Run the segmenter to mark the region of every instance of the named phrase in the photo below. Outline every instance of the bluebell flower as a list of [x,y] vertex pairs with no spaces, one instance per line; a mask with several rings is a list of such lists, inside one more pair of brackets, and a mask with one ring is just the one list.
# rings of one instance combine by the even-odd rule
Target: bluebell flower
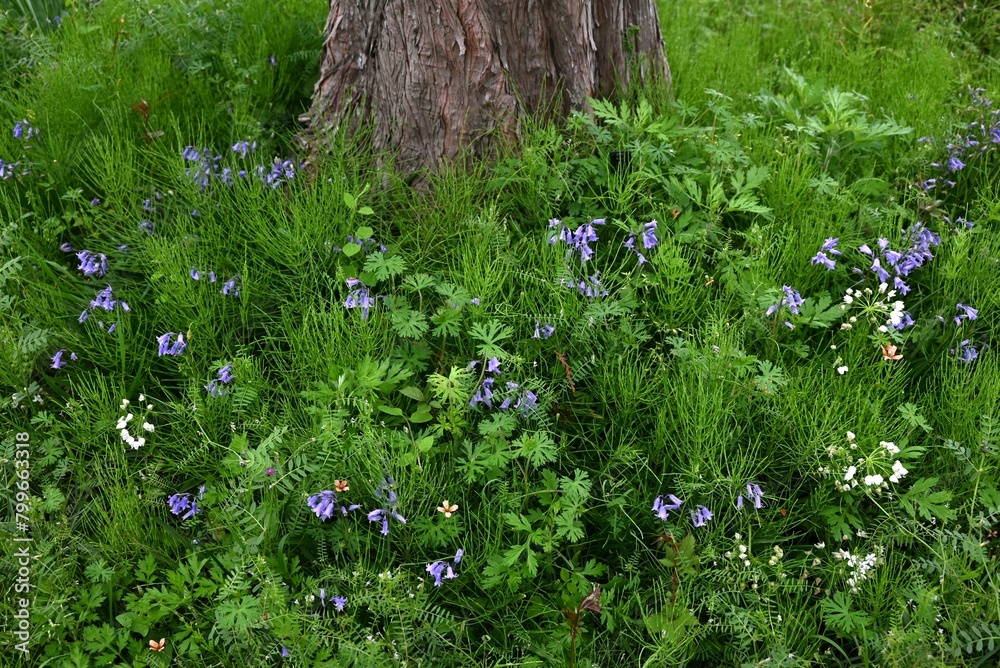
[[343,611],[346,605],[347,601],[346,597],[339,596],[335,596],[331,599],[337,612]]
[[151,235],[154,234],[154,225],[151,221],[143,220],[139,224],[139,228],[144,231]]
[[859,247],[859,251],[866,255],[870,257],[874,257],[874,254],[871,248],[867,244],[863,244],[863,245]]
[[483,381],[480,387],[471,399],[469,403],[470,407],[475,407],[477,404],[482,403],[491,408],[492,406],[493,391],[492,390],[495,380],[493,377],[486,377]]
[[349,309],[358,308],[362,308],[362,317],[365,321],[369,314],[370,309],[375,305],[375,301],[370,294],[369,288],[357,278],[348,278],[346,280],[348,287],[353,289],[349,293],[344,303],[345,308]]
[[210,282],[214,283],[215,281],[216,283],[216,276],[214,271],[210,271],[209,274]]
[[499,359],[493,356],[488,362],[486,370],[488,373],[492,373],[496,375],[501,375],[501,363]]
[[118,303],[118,300],[114,299],[112,287],[108,284],[106,288],[100,291],[90,303],[90,308],[101,308],[111,312]]
[[59,247],[61,251],[69,253],[70,252],[74,252],[74,250],[70,244],[65,242],[64,242]]
[[800,307],[804,301],[799,292],[784,284],[782,287],[783,296],[779,302],[769,307],[766,312],[767,317],[778,311],[783,306],[788,307],[791,312],[796,315],[800,314]]
[[319,519],[323,520],[330,519],[333,515],[338,499],[335,491],[331,490],[324,490],[308,498],[307,502],[309,506]]
[[[760,509],[764,507],[763,500],[763,492],[759,485],[752,483],[747,483],[746,487],[747,493],[747,497],[752,500],[755,508]],[[737,509],[742,509],[744,498],[741,493],[738,497],[736,505]]]
[[157,337],[158,346],[158,356],[170,355],[175,356],[179,355],[186,349],[186,344],[183,339],[183,334],[176,334],[177,339],[171,344],[171,339],[175,334],[174,332],[168,332]]
[[656,236],[658,222],[655,219],[644,225],[642,232],[643,247],[647,250],[651,249],[656,246],[658,242],[658,238]]
[[976,359],[979,353],[976,348],[972,345],[971,340],[967,339],[960,342],[958,350],[954,351],[960,360],[966,363],[970,363]]
[[231,382],[235,377],[232,373],[232,365],[228,364],[220,369],[218,372],[219,380],[222,382],[227,384]]
[[87,250],[82,250],[76,254],[81,263],[77,269],[83,271],[84,275],[100,277],[105,275],[107,271],[107,259],[104,254],[100,254]]
[[396,493],[392,488],[394,485],[392,478],[387,475],[384,480],[374,492],[377,498],[383,501],[383,507],[369,512],[367,516],[370,522],[382,522],[381,534],[385,536],[389,535],[389,518],[392,517],[401,523],[405,524],[406,520],[397,511],[397,505],[398,501]]
[[457,577],[453,567],[457,567],[459,563],[464,555],[464,551],[460,548],[453,559],[451,564],[441,560],[430,563],[426,565],[427,572],[431,574],[435,581],[435,586],[441,586],[442,582],[442,578],[447,579],[453,579]]
[[973,321],[977,319],[978,315],[978,310],[970,306],[959,303],[956,307],[956,310],[960,313],[954,318],[954,322],[958,325],[961,325],[962,321],[965,320]]
[[554,334],[555,327],[549,324],[541,325],[539,321],[536,322],[533,338],[538,339],[548,339]]
[[951,172],[955,172],[963,169],[965,165],[958,157],[953,155],[948,160],[948,170]]
[[114,332],[115,331],[117,326],[116,323],[114,323],[109,326],[108,331],[109,334]]
[[470,302],[473,305],[480,305],[481,301],[480,298],[476,297],[471,299]]
[[81,314],[79,318],[78,317],[78,322],[82,323],[87,320],[89,316],[89,312],[85,309]]
[[882,266],[879,258],[875,258],[870,269],[871,271],[875,272],[880,283],[887,283],[890,277],[888,273]]
[[232,150],[237,153],[243,158],[245,159],[249,153],[253,152],[257,147],[256,140],[252,144],[247,141],[240,141],[232,146]]
[[664,521],[668,519],[669,511],[679,509],[683,503],[679,498],[672,494],[667,494],[668,503],[664,502],[663,495],[656,497],[652,509],[658,518]]
[[200,212],[196,209],[192,209],[191,214],[192,217],[198,219],[196,218],[200,218]]
[[828,257],[825,252],[819,251],[810,261],[811,265],[821,264],[827,268],[827,270],[834,270],[836,266],[835,261]]
[[98,206],[101,204],[101,200],[96,197],[91,200],[91,205],[94,206]]
[[21,121],[16,122],[13,128],[13,137],[20,139],[29,139],[38,134],[38,130],[32,127],[26,119],[22,119]]
[[713,518],[713,515],[707,507],[701,505],[697,505],[697,510],[690,511],[692,522],[695,527],[704,527],[707,521]]
[[235,277],[225,282],[221,291],[220,292],[224,295],[238,297],[240,293],[240,289],[238,283],[240,281],[239,277]]
[[189,519],[201,511],[197,506],[197,501],[193,499],[191,493],[183,493],[181,494],[175,494],[169,497],[168,501],[171,511],[175,516],[184,513],[182,517],[183,520]]
[[190,277],[197,282],[200,278],[200,273],[196,268],[192,267],[189,273]]
[[[63,355],[66,350],[65,348],[60,348],[55,354],[52,359],[51,369],[59,369],[65,366],[68,363],[63,359]],[[76,362],[77,358],[76,354],[71,352],[69,358]]]
[[839,256],[843,254],[840,251],[836,249],[836,246],[839,242],[839,238],[827,238],[824,242],[820,250],[826,253]]

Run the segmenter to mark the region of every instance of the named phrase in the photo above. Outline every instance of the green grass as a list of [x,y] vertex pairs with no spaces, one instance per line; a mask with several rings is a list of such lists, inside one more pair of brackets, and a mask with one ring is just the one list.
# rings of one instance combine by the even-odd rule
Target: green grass
[[[952,174],[936,168],[971,122],[993,111],[972,103],[969,86],[997,95],[996,10],[934,2],[662,2],[661,19],[673,76],[673,98],[636,89],[622,107],[599,104],[557,126],[526,125],[523,141],[494,165],[439,173],[421,193],[363,155],[364,137],[335,136],[329,156],[272,189],[255,172],[294,155],[294,134],[316,78],[328,2],[127,2],[69,5],[56,26],[46,3],[14,3],[0,21],[0,129],[26,119],[38,137],[0,133],[0,156],[12,176],[0,181],[0,377],[7,506],[2,554],[4,642],[14,648],[19,600],[18,460],[28,453],[31,552],[28,654],[5,649],[12,666],[758,666],[988,666],[1000,652],[997,547],[1000,366],[994,349],[1000,293],[996,143]],[[860,245],[906,250],[921,226],[939,236],[924,263],[905,276],[911,327],[878,331],[892,307],[861,311],[880,294]],[[587,263],[551,239],[550,218],[574,228],[603,217]],[[199,188],[187,147],[205,148],[235,175]],[[306,499],[347,480],[339,501],[363,507],[321,522]],[[367,521],[388,474],[406,523]],[[63,244],[107,255],[107,276],[86,276]],[[492,407],[470,405],[494,356],[502,363]],[[623,243],[653,219],[658,240],[643,263]],[[347,307],[355,276],[371,287],[371,314]],[[832,236],[843,253],[832,272],[809,261]],[[201,510],[188,520],[171,513],[169,496],[187,493]],[[156,354],[163,333],[183,334],[188,346],[179,356]],[[651,510],[655,497],[672,493],[684,502],[662,522]],[[427,566],[455,558],[457,576],[435,587]],[[130,310],[87,307],[107,284]],[[785,285],[802,294],[802,306],[768,313]],[[147,439],[137,450],[124,443],[115,424],[130,410],[129,432]],[[205,388],[228,365],[235,377],[218,398]],[[604,296],[588,297],[573,287],[598,272]],[[958,303],[978,308],[978,318],[955,325]],[[851,560],[870,555],[875,567],[858,580]],[[245,160],[229,148],[244,139],[258,144]],[[746,498],[748,482],[764,489],[762,509]],[[689,512],[701,505],[714,515],[695,527]],[[579,607],[599,586],[600,612]],[[536,323],[555,326],[551,339],[534,338]],[[459,507],[449,519],[436,509],[446,499]],[[880,492],[862,482],[877,473],[886,481]],[[889,483],[897,459],[908,473]],[[849,466],[858,485],[842,491]],[[890,343],[903,359],[883,359]],[[67,366],[51,368],[60,348]]]

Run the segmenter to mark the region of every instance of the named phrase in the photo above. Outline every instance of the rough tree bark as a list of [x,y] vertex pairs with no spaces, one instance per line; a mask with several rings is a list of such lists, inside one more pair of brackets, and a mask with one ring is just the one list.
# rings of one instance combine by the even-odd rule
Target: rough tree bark
[[442,158],[454,159],[466,147],[479,156],[490,154],[495,131],[511,137],[521,116],[547,108],[563,114],[586,105],[586,98],[611,96],[637,76],[643,84],[657,79],[669,85],[670,77],[654,0],[331,0],[322,63],[310,113],[302,118],[307,124],[307,136],[315,137],[323,129],[364,118],[373,123],[374,149],[396,151],[396,168],[405,171],[435,166]]

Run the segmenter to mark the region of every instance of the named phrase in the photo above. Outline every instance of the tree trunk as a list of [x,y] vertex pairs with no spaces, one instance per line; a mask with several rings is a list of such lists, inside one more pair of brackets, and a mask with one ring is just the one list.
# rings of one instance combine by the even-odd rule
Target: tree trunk
[[310,113],[303,118],[312,137],[342,121],[372,123],[373,149],[396,152],[396,168],[402,172],[433,167],[442,159],[455,159],[465,147],[478,156],[487,156],[494,147],[496,131],[511,137],[521,116],[549,108],[565,115],[571,108],[585,109],[587,97],[607,97],[632,83],[671,82],[654,0],[331,0],[322,63]]

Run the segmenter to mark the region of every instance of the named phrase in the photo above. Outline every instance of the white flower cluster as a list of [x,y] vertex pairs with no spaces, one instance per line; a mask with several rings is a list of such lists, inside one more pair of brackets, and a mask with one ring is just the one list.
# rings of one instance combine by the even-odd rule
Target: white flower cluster
[[[748,547],[742,543],[741,539],[742,537],[740,533],[735,534],[737,553],[735,556],[739,561],[742,561],[745,567],[750,567],[751,563],[749,559]],[[727,551],[724,556],[727,558],[731,558],[734,556],[732,551]]]
[[[888,478],[888,483],[883,475],[877,471],[865,473],[859,480],[865,487],[872,488],[879,493],[884,489],[888,489],[889,482],[895,484],[900,482],[909,472],[898,458],[891,466],[892,473]],[[880,460],[884,462],[883,455],[874,453],[868,457],[860,457],[855,460],[844,469],[842,480],[836,480],[834,484],[839,491],[844,492],[851,490],[859,485],[858,472],[858,466],[867,466]],[[900,448],[890,441],[880,441],[879,445],[887,452],[890,458],[900,452]],[[847,439],[851,451],[857,449],[856,437],[853,432],[847,431]],[[828,452],[832,458],[843,450],[832,445]],[[821,468],[820,473],[829,473],[829,469]]]
[[[888,289],[888,283],[880,283],[877,292],[868,287],[856,291],[851,288],[847,289],[840,309],[846,312],[849,308],[856,307],[861,311],[861,317],[866,317],[873,323],[880,323],[877,330],[887,334],[889,327],[897,328],[904,322],[904,302],[898,300],[891,301],[896,295],[896,291]],[[857,316],[851,316],[847,322],[841,324],[841,330],[851,330],[857,321]]]
[[848,585],[852,593],[856,593],[858,589],[858,585],[869,577],[870,572],[882,559],[884,548],[880,545],[874,553],[870,553],[861,558],[857,555],[852,555],[848,550],[839,550],[833,553],[834,559],[846,561],[847,565],[850,570],[850,574],[847,579]]
[[[120,432],[122,440],[130,445],[133,449],[137,450],[144,445],[146,441],[143,436],[134,437],[129,431],[129,423],[133,420],[135,416],[132,412],[128,412],[130,401],[127,399],[123,399],[119,409],[127,414],[119,418],[116,427]],[[141,428],[148,433],[154,432],[154,426],[144,415]],[[153,411],[153,405],[149,403],[146,407],[147,411]],[[146,401],[144,395],[140,394],[139,397],[140,402]]]

